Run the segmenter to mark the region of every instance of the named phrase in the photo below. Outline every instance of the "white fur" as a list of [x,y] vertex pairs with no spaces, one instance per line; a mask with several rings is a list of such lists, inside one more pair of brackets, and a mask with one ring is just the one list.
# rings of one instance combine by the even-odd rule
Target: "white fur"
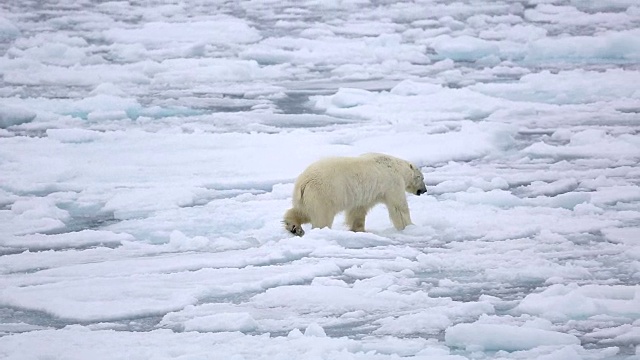
[[310,222],[314,228],[331,227],[336,214],[346,210],[346,221],[352,231],[364,231],[365,216],[371,208],[377,204],[382,203],[386,205],[391,220],[396,229],[401,230],[412,223],[404,191],[416,194],[427,192],[422,173],[411,163],[401,159],[383,154],[370,153],[355,157],[337,157],[324,159],[310,165],[298,178],[295,184],[293,195],[293,208],[286,212],[284,218],[285,228],[300,237],[304,234],[301,225]]

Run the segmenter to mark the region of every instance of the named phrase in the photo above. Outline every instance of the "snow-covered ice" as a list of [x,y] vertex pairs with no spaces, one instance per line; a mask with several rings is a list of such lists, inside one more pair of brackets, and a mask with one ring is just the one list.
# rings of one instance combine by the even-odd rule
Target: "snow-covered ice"
[[[146,2],[57,0],[39,3],[6,0],[0,4],[0,355],[4,359],[542,359],[640,359],[640,5],[635,0],[401,1],[338,0],[324,1],[162,1]],[[333,229],[307,229],[303,239],[287,234],[279,221],[290,204],[294,178],[311,162],[327,155],[354,155],[371,151],[387,153],[414,161],[424,172],[429,192],[421,197],[407,196],[414,224],[400,233],[393,228],[383,207],[375,207],[367,219],[367,233],[349,233],[339,214]]]

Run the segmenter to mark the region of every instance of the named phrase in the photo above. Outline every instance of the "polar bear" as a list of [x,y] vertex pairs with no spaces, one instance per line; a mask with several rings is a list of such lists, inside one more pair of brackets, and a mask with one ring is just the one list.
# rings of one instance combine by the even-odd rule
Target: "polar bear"
[[286,229],[295,235],[304,236],[302,224],[311,223],[313,228],[331,227],[336,214],[346,210],[346,222],[352,231],[364,232],[365,218],[369,210],[378,203],[386,204],[391,221],[396,229],[403,230],[407,225],[412,224],[405,192],[420,195],[427,191],[423,175],[418,168],[409,162],[389,155],[374,153],[368,153],[357,157],[337,157],[322,159],[312,164],[300,174],[295,183],[292,202],[294,206],[285,212],[283,222]]

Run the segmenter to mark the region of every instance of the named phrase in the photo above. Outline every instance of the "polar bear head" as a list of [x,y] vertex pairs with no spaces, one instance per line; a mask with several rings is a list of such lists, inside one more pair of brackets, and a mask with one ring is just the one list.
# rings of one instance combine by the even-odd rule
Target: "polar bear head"
[[414,194],[419,196],[427,192],[426,185],[424,181],[424,177],[421,171],[413,164],[409,163],[409,166],[411,170],[410,177],[406,182],[406,192]]

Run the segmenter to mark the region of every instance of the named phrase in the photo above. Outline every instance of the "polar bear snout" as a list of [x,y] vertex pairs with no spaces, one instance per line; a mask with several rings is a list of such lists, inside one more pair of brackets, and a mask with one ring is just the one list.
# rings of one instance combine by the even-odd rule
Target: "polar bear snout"
[[414,183],[415,185],[411,188],[410,186],[407,190],[407,192],[412,193],[418,196],[423,195],[421,194],[427,193],[427,187],[425,183],[424,182],[422,175],[420,175],[422,174],[418,175],[416,180],[420,180]]

